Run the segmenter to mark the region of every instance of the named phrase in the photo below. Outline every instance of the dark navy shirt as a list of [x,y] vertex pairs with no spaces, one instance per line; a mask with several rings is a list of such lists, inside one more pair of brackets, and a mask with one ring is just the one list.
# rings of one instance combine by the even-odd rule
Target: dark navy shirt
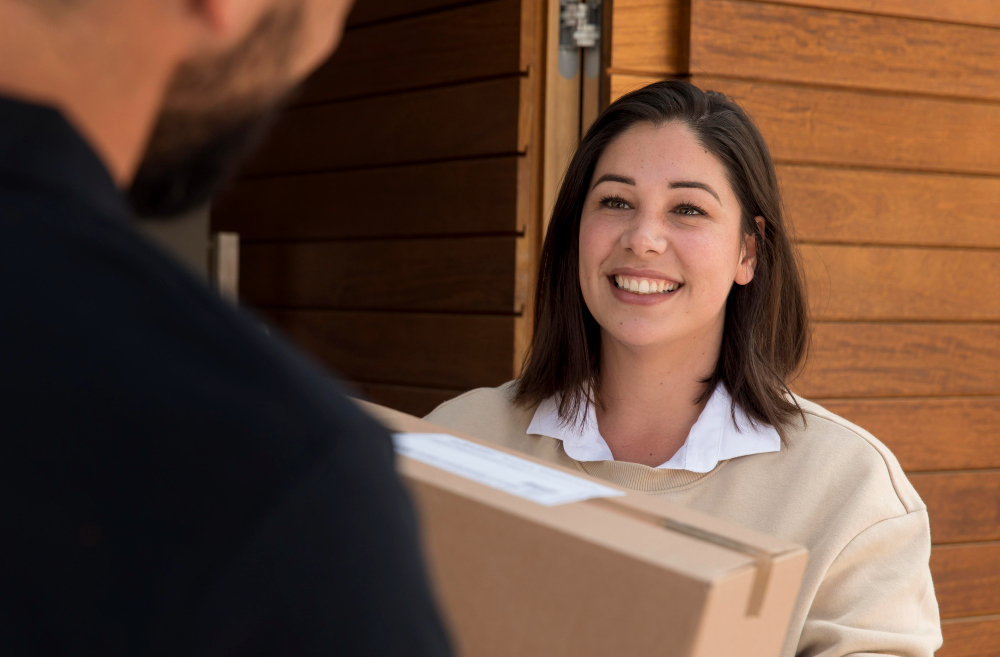
[[349,402],[326,374],[242,312],[223,301],[135,231],[124,199],[96,154],[57,111],[0,97],[0,546],[0,655],[448,655],[448,647],[421,564],[413,510],[396,475],[388,433]]

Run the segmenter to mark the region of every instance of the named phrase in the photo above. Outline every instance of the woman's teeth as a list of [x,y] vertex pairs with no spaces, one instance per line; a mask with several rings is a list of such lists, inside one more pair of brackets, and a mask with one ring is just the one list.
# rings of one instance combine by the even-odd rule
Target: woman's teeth
[[616,274],[614,278],[616,287],[635,293],[640,294],[669,293],[677,289],[681,284],[664,280],[640,278],[633,278]]

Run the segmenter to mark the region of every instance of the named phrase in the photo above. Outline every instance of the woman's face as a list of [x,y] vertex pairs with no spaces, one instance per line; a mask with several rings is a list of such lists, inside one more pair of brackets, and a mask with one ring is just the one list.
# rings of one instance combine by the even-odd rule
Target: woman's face
[[629,347],[680,345],[701,348],[705,340],[721,341],[726,299],[734,282],[743,285],[752,280],[756,251],[753,237],[744,238],[740,221],[741,211],[722,164],[700,144],[686,124],[674,122],[661,125],[636,124],[610,143],[596,165],[582,213],[580,231],[580,279],[584,300],[605,335]]

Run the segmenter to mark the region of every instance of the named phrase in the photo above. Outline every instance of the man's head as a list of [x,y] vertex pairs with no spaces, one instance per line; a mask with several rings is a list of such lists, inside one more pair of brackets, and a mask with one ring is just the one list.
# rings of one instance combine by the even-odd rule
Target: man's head
[[[7,39],[11,53],[0,46],[0,59],[38,62],[26,67],[0,65],[0,94],[7,87],[60,105],[94,143],[122,184],[129,187],[137,212],[151,217],[179,213],[207,200],[220,181],[261,134],[280,103],[338,45],[352,0],[65,0],[0,0],[0,24],[8,18],[9,31],[0,30],[0,40]],[[57,53],[49,63],[32,54],[37,42],[37,50]],[[19,36],[34,30],[38,35],[18,43]],[[19,20],[23,29],[12,27]]]

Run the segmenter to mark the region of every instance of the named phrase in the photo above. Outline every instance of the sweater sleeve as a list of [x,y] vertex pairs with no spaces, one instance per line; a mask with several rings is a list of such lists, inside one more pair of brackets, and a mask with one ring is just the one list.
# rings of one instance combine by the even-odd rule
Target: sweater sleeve
[[832,563],[817,592],[805,622],[796,653],[797,657],[840,657],[848,655],[892,655],[900,657],[930,657],[942,644],[940,620],[929,567],[930,549],[929,519],[925,508],[876,523],[855,537]]

